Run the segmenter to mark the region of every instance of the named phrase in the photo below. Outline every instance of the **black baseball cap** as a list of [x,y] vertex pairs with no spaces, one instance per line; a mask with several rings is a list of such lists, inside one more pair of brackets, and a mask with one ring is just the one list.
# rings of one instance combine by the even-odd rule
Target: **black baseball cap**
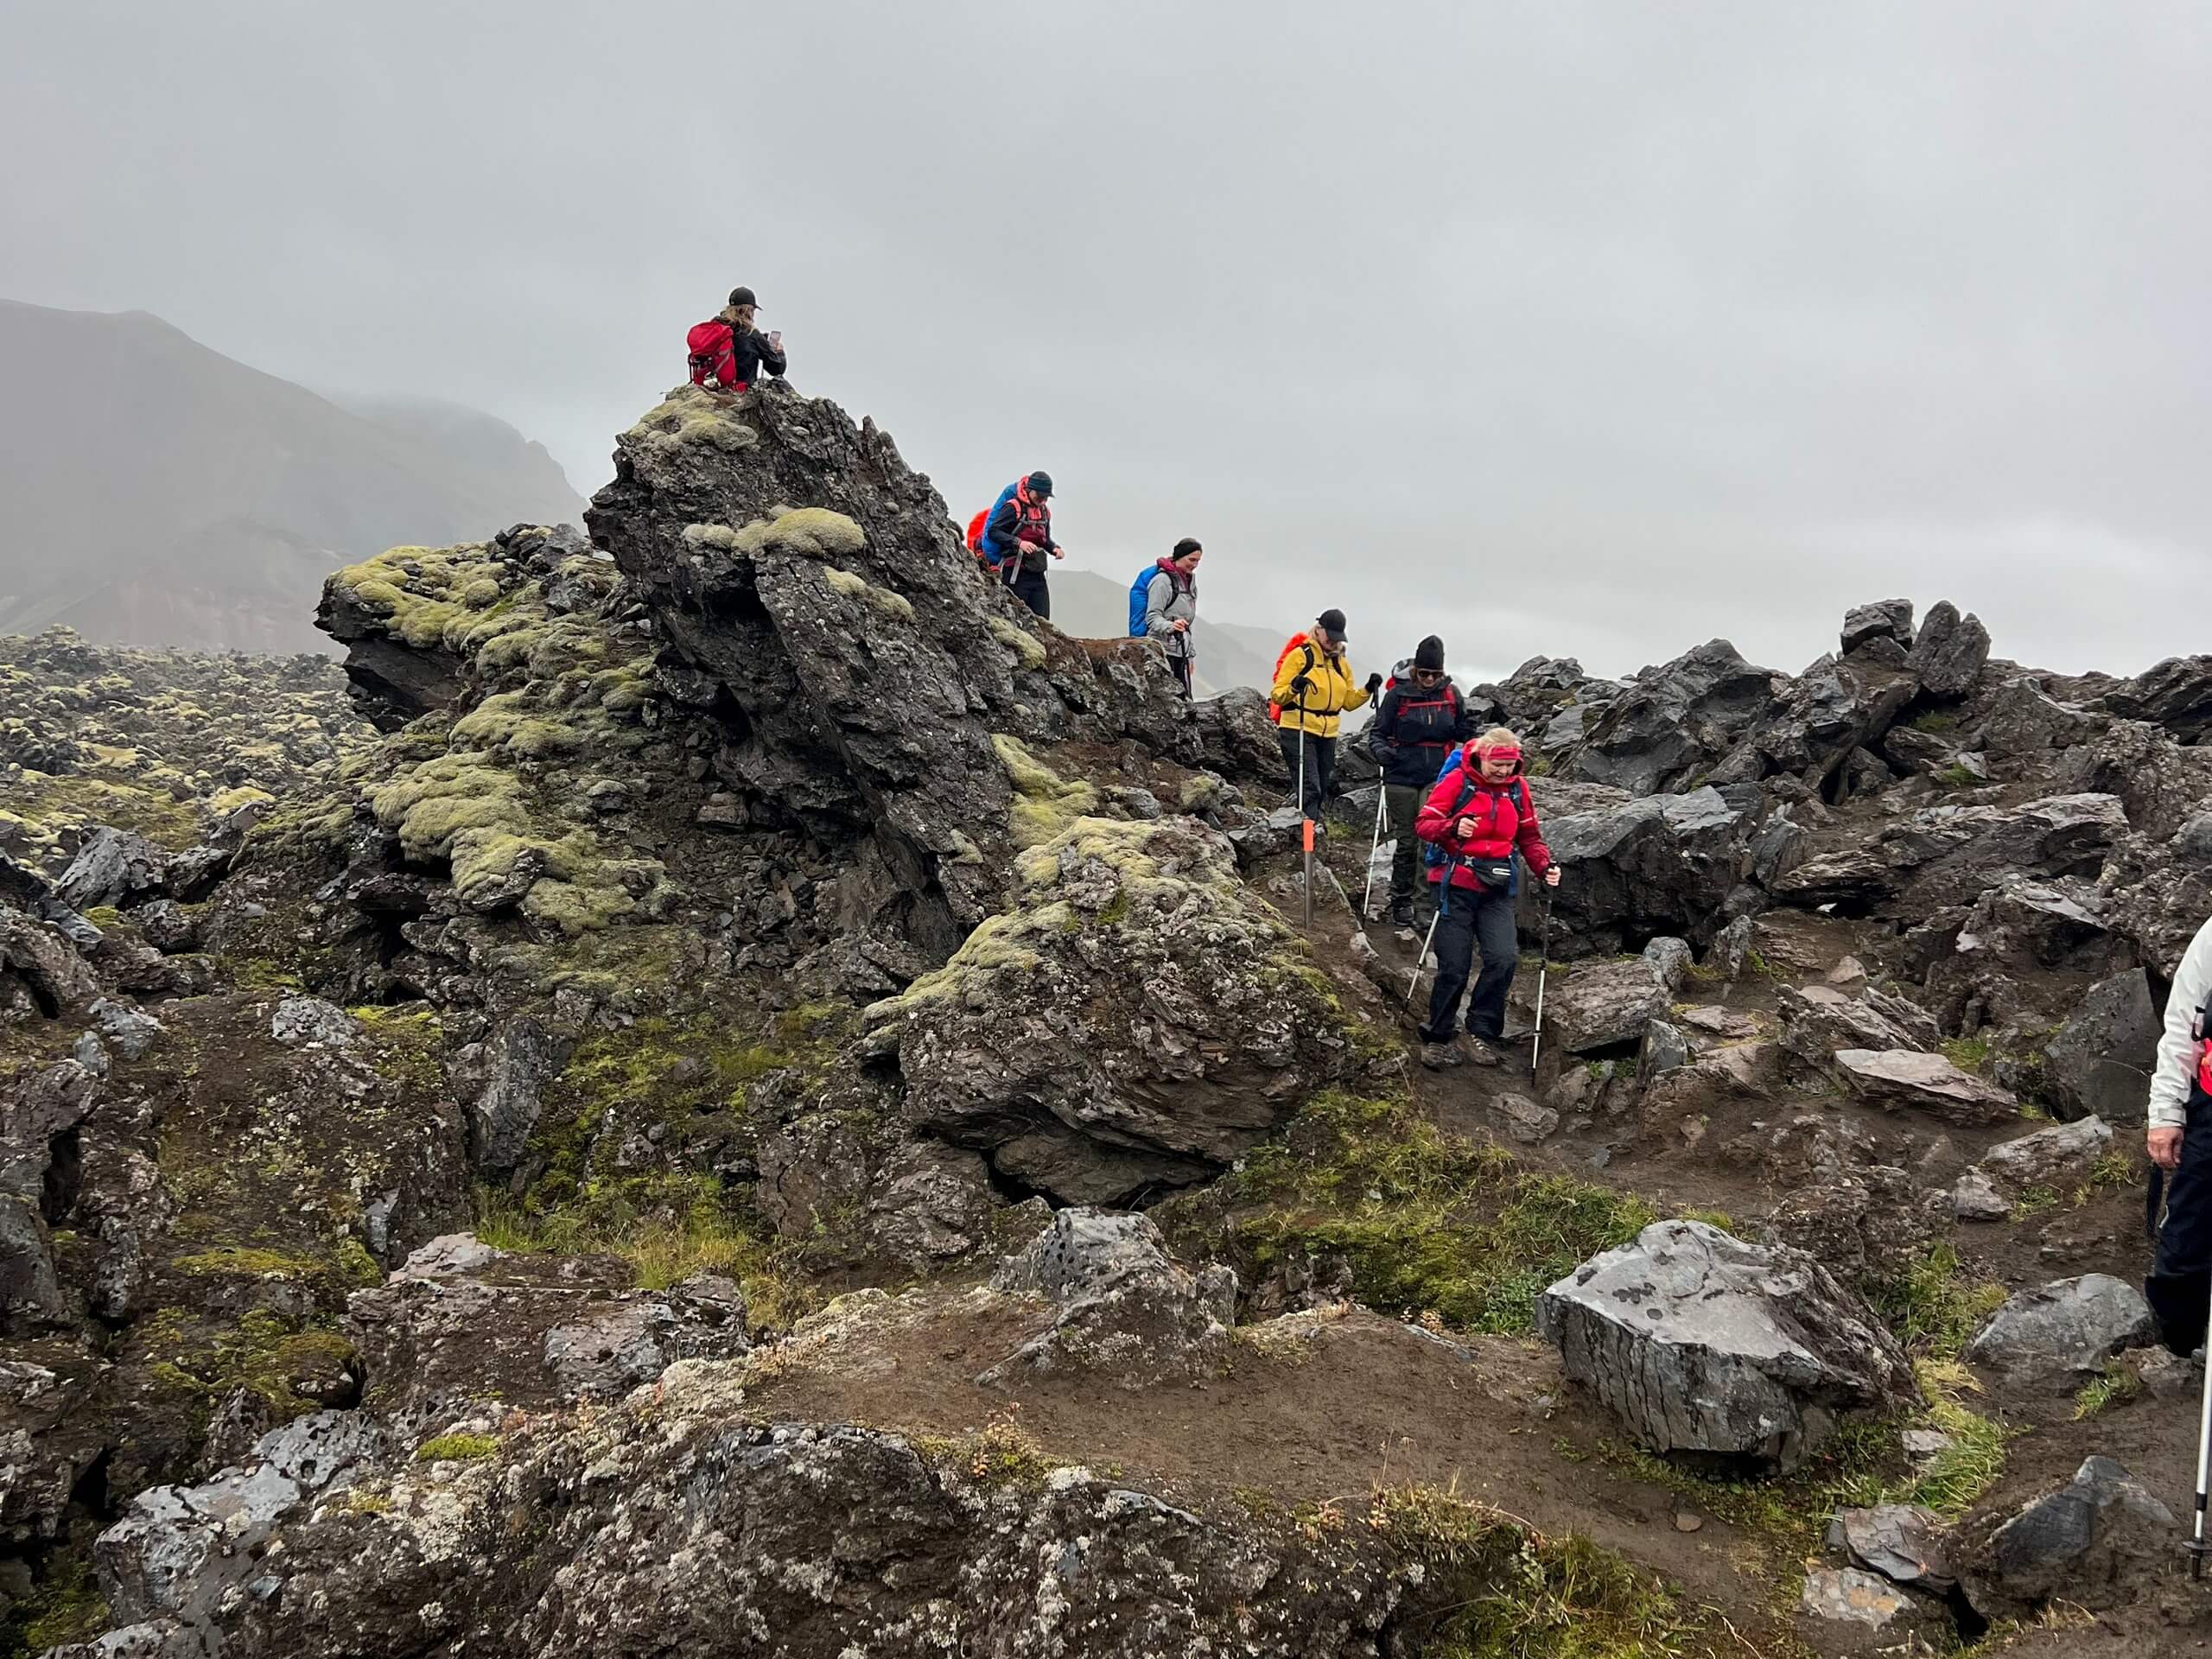
[[1340,609],[1331,608],[1323,612],[1317,620],[1317,625],[1320,632],[1332,643],[1342,644],[1345,639],[1346,619]]
[[752,306],[758,309],[758,302],[753,290],[748,287],[740,286],[731,291],[728,302],[731,307]]
[[1039,469],[1029,474],[1027,480],[1028,487],[1032,493],[1040,497],[1050,497],[1053,491],[1053,482],[1049,474]]

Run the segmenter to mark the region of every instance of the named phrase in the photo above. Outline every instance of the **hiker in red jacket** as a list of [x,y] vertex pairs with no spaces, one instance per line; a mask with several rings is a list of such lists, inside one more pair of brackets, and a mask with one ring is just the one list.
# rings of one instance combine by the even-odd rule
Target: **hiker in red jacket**
[[[1518,737],[1504,728],[1494,728],[1468,743],[1431,789],[1415,820],[1415,834],[1441,854],[1429,871],[1440,908],[1433,935],[1437,972],[1421,1053],[1422,1065],[1434,1070],[1467,1062],[1492,1066],[1499,1061],[1492,1045],[1503,1039],[1508,994],[1519,961],[1515,901],[1520,859],[1547,885],[1557,887],[1560,878],[1530,800]],[[1465,1012],[1467,1039],[1462,1045],[1453,1029],[1478,944],[1483,963]]]
[[705,386],[710,384],[736,392],[747,391],[762,367],[772,376],[781,377],[788,368],[779,330],[763,334],[754,327],[757,303],[753,289],[741,286],[732,290],[728,306],[714,318],[695,326],[687,335],[690,384]]

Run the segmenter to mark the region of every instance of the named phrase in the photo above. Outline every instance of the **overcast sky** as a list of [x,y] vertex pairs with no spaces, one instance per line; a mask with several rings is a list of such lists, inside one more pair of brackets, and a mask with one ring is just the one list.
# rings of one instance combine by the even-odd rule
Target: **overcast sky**
[[796,385],[885,425],[963,520],[1017,471],[1048,467],[1072,560],[1120,580],[1184,533],[1207,542],[1207,613],[1286,626],[1338,605],[1364,666],[1441,631],[1456,668],[1493,673],[1541,652],[1621,674],[1716,635],[1792,671],[1827,647],[1848,603],[1899,594],[1979,611],[2004,655],[2054,668],[2126,671],[2212,644],[2212,522],[2203,449],[2212,405],[2212,8],[2158,3],[1373,4],[631,3],[0,3],[0,295],[55,306],[155,311],[216,349],[291,379],[474,404],[546,442],[586,493],[606,480],[611,435],[683,375],[683,333],[744,281],[787,338]]

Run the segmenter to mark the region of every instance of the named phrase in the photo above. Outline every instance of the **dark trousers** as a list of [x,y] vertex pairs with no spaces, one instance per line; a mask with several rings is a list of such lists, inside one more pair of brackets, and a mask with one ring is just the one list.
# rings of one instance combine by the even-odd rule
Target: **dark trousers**
[[1421,1034],[1426,1041],[1444,1042],[1452,1039],[1457,1005],[1466,988],[1475,951],[1478,945],[1483,963],[1466,1009],[1465,1027],[1474,1036],[1493,1043],[1503,1037],[1508,995],[1519,961],[1515,900],[1505,891],[1484,888],[1478,893],[1453,887],[1433,931],[1438,966],[1427,1024]]
[[1044,572],[1021,570],[1014,575],[1010,585],[1014,594],[1038,617],[1049,620],[1051,612],[1047,578]]
[[[1338,739],[1304,734],[1303,738],[1306,796],[1303,809],[1305,815],[1319,822],[1333,779],[1333,764]],[[1287,726],[1278,729],[1284,758],[1295,787],[1300,767],[1300,732]]]
[[2152,1270],[2145,1285],[2145,1297],[2157,1319],[2162,1341],[2176,1353],[2185,1356],[2206,1340],[2209,1300],[2212,1300],[2212,1104],[2200,1087],[2192,1087],[2179,1167],[2168,1177],[2165,1216],[2159,1232]]
[[1192,659],[1170,654],[1167,660],[1181,687],[1185,699],[1188,701],[1192,699]]
[[1423,848],[1414,834],[1414,823],[1426,791],[1414,785],[1385,785],[1384,794],[1388,828],[1395,839],[1389,893],[1392,907],[1413,900]]

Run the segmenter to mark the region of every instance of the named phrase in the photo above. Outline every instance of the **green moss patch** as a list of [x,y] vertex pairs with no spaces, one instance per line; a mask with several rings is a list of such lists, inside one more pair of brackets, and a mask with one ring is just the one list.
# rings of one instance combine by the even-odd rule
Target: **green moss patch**
[[415,1454],[417,1460],[427,1462],[446,1461],[462,1462],[487,1459],[497,1455],[499,1441],[495,1434],[454,1433],[433,1437],[419,1445]]
[[211,1325],[185,1309],[165,1309],[140,1322],[133,1335],[142,1345],[151,1372],[177,1392],[192,1396],[204,1414],[242,1387],[262,1400],[281,1421],[323,1408],[359,1374],[357,1351],[336,1331],[334,1315],[319,1314],[301,1319],[265,1310],[249,1311],[231,1325]]
[[[648,1016],[618,1032],[599,1033],[578,1048],[549,1096],[546,1110],[530,1143],[531,1160],[542,1172],[519,1196],[479,1189],[478,1236],[499,1249],[572,1254],[606,1252],[628,1259],[640,1285],[658,1288],[702,1272],[737,1278],[764,1323],[786,1322],[810,1306],[812,1298],[781,1272],[789,1255],[752,1211],[749,1187],[728,1188],[707,1166],[752,1151],[760,1132],[754,1091],[798,1080],[806,1087],[827,1074],[849,1033],[850,1009],[816,1003],[780,1014],[764,1029],[747,1031],[710,1014],[681,1021]],[[641,1170],[624,1169],[616,1156],[626,1132],[658,1124],[665,1163]]]
[[992,742],[998,759],[1016,793],[1010,811],[1010,828],[1018,846],[1037,849],[1053,840],[1077,820],[1096,811],[1100,801],[1096,787],[1086,782],[1066,783],[1016,739],[1004,734],[993,734]]
[[[1551,1538],[1497,1510],[1427,1487],[1381,1490],[1372,1497],[1357,1523],[1424,1565],[1421,1599],[1435,1611],[1411,1612],[1407,1632],[1430,1659],[1714,1659],[1734,1647],[1726,1624],[1655,1576],[1579,1535]],[[1308,1530],[1330,1530],[1346,1523],[1339,1510],[1306,1516]]]
[[1511,1334],[1531,1329],[1536,1295],[1593,1253],[1625,1243],[1660,1216],[1638,1197],[1567,1177],[1527,1173],[1504,1148],[1446,1135],[1403,1102],[1330,1092],[1313,1099],[1282,1135],[1256,1151],[1210,1196],[1171,1203],[1161,1213],[1166,1220],[1184,1204],[1226,1205],[1223,1224],[1237,1249],[1262,1271],[1288,1256],[1334,1251],[1350,1262],[1359,1300],[1385,1312],[1433,1313],[1462,1330]]

